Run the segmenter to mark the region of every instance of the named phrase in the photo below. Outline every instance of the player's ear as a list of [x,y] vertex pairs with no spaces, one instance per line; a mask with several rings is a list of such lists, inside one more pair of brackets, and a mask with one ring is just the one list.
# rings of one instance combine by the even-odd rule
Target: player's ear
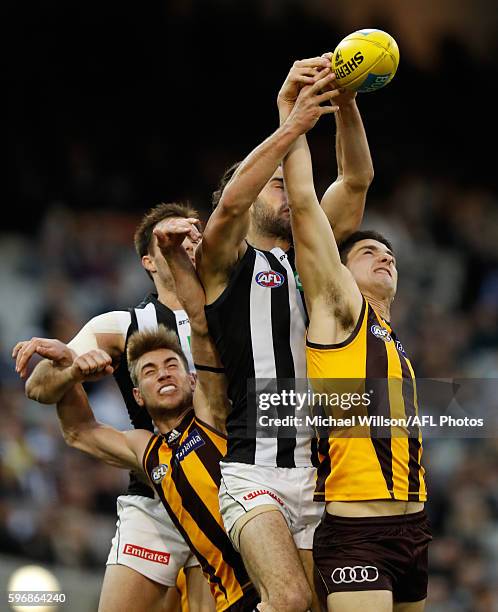
[[194,373],[189,373],[189,380],[192,392],[194,392],[196,384],[197,378],[196,374]]
[[143,256],[142,255],[141,263],[142,261],[142,265],[149,273],[157,271],[156,267],[150,255],[148,254]]
[[140,407],[144,407],[144,401],[138,387],[134,387],[133,390],[133,395],[136,402]]

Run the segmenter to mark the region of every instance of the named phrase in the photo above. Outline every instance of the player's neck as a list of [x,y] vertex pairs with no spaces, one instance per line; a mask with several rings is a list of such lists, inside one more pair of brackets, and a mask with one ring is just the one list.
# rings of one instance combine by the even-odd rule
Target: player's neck
[[183,309],[183,308],[174,291],[170,288],[163,285],[159,282],[156,282],[155,284],[158,297],[158,300],[163,304],[172,310],[179,310]]
[[247,242],[252,246],[257,249],[265,251],[270,251],[274,248],[280,248],[284,251],[286,251],[290,248],[291,244],[289,240],[284,238],[270,235],[265,235],[250,229],[247,236]]
[[181,422],[185,416],[192,408],[192,405],[186,408],[182,408],[179,412],[174,411],[159,415],[154,415],[154,423],[161,434],[165,434],[176,428]]
[[380,314],[383,319],[389,323],[391,319],[390,310],[391,301],[390,298],[380,299],[371,295],[364,293],[364,296],[369,303],[376,312]]

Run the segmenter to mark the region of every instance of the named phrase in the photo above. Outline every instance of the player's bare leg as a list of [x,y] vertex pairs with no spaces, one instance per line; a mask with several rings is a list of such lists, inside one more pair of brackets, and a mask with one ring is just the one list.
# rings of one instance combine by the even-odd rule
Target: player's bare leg
[[277,510],[270,506],[270,511],[258,513],[244,525],[240,534],[240,551],[250,577],[261,595],[262,603],[258,609],[273,612],[306,612],[311,607],[312,597],[311,592],[299,555],[283,515]]
[[345,592],[332,593],[327,598],[327,606],[328,612],[358,612],[358,610],[381,612],[393,612],[393,599],[391,591],[383,590],[375,591]]
[[425,608],[426,603],[426,599],[416,602],[394,603],[394,612],[423,612]]
[[[107,566],[104,578],[99,604],[98,612],[178,612],[177,601],[172,602],[173,608],[168,607],[167,595],[169,588],[151,580],[134,570],[126,566],[116,564]],[[172,586],[171,590],[175,590]]]
[[299,549],[299,554],[312,594],[312,604],[311,608],[312,612],[320,612],[320,606],[319,602],[314,585],[314,564],[312,552],[311,550],[307,550]]
[[215,600],[211,593],[208,582],[202,573],[200,567],[193,567],[185,569],[187,584],[187,593],[189,608],[189,612],[215,612],[216,608],[215,604]]
[[169,612],[182,612],[181,605],[181,597],[180,593],[177,588],[173,587],[169,587],[167,591],[163,601],[164,611]]

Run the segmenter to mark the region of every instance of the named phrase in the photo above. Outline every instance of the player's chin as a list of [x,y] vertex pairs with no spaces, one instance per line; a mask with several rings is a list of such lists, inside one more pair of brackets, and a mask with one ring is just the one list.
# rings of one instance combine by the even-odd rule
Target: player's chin
[[159,395],[156,401],[157,407],[167,409],[174,409],[182,402],[183,398],[182,394],[180,389],[176,388],[173,392],[167,394]]

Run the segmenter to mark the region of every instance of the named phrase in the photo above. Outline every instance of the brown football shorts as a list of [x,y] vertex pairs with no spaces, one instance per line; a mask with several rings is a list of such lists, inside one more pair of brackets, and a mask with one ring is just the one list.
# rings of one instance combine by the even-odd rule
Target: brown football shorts
[[382,517],[350,518],[334,516],[326,512],[315,532],[313,550],[315,569],[315,587],[322,606],[326,606],[327,596],[335,592],[344,592],[374,590],[392,590],[394,602],[413,602],[425,599],[427,595],[428,573],[428,545],[432,537],[425,510],[413,514]]

